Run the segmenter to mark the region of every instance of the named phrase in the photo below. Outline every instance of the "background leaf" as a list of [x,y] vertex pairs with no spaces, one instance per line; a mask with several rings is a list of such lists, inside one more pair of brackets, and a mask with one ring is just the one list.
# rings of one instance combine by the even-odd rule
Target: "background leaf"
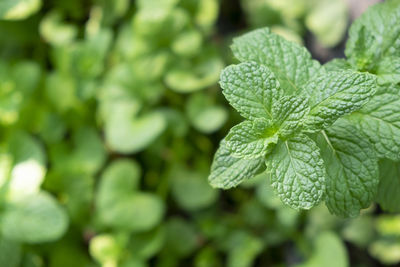
[[28,243],[36,243],[53,241],[58,239],[66,232],[68,225],[68,218],[66,213],[62,207],[47,193],[42,192],[36,195],[32,195],[20,200],[9,206],[3,215],[2,221],[1,230],[3,236],[10,239]]

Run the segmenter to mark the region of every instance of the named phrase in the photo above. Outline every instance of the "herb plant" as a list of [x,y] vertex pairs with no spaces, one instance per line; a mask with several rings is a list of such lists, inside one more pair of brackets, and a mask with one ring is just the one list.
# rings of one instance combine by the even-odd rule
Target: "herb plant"
[[361,210],[370,206],[371,202],[376,201],[385,209],[396,210],[400,205],[398,198],[400,187],[396,163],[386,161],[400,161],[400,53],[400,1],[392,0],[372,7],[353,23],[346,46],[346,59],[336,59],[323,66],[313,60],[306,49],[273,33],[267,28],[256,30],[235,39],[232,46],[233,54],[241,63],[226,67],[221,73],[220,84],[227,100],[246,120],[232,128],[222,141],[215,155],[209,179],[212,186],[226,189],[233,187],[263,171],[268,173],[272,187],[284,203],[295,209],[310,209],[323,200],[331,213],[345,217],[356,217]]
[[[327,186],[317,174],[324,170],[322,149],[318,154],[313,148],[325,140],[318,130],[334,122],[309,116],[312,107],[306,94],[299,94],[279,68],[248,61],[239,68],[268,78],[258,82],[260,88],[271,88],[269,97],[262,98],[270,109],[252,108],[240,110],[247,120],[230,138],[237,154],[245,157],[231,157],[231,147],[219,151],[228,161],[222,162],[221,175],[243,179],[251,173],[258,173],[255,177],[242,182],[236,189],[223,191],[212,188],[207,181],[212,158],[222,136],[240,119],[240,115],[228,106],[217,83],[222,66],[233,62],[225,54],[225,41],[240,21],[250,21],[254,16],[250,13],[237,18],[227,1],[211,0],[3,0],[0,4],[0,266],[13,267],[78,267],[215,266],[240,267],[282,265],[292,262],[298,266],[329,266],[342,267],[364,264],[364,260],[397,264],[400,260],[398,215],[380,215],[373,205],[354,220],[346,220],[330,214],[324,204],[305,212],[299,212],[282,203],[274,193],[265,171],[265,157],[286,140],[293,156],[301,158],[302,148],[313,150],[308,155],[312,165],[317,171],[310,181],[319,182],[316,194],[308,193],[309,203],[316,202],[325,195],[322,187]],[[304,49],[285,41],[289,46],[281,47],[296,54],[301,71],[297,72],[296,84],[322,72],[347,70],[341,77],[352,79],[354,70],[361,70],[363,60],[336,60],[325,66],[311,60]],[[394,159],[379,161],[380,183],[376,199],[386,211],[398,209],[396,180],[384,177],[399,177],[399,166]],[[386,83],[396,90],[394,65],[386,61],[387,67],[363,68],[358,81],[364,83]],[[255,135],[249,142],[253,148],[241,145],[239,131],[255,128]],[[362,86],[358,105],[369,100],[369,93]],[[309,131],[296,119],[308,117]],[[387,94],[381,94],[381,100],[396,105]],[[364,114],[371,100],[356,112]],[[290,21],[287,12],[282,12],[282,21]],[[285,161],[287,157],[276,155],[276,159]],[[265,142],[258,142],[259,136],[265,136]],[[232,84],[228,74],[225,83]],[[297,18],[302,23],[305,14]],[[229,168],[232,164],[243,168]],[[232,74],[238,69],[230,67]]]

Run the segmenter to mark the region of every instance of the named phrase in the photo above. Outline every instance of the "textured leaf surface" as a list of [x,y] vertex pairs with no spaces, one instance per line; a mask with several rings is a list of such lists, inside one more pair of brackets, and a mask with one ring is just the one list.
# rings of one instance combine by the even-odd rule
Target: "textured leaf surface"
[[279,143],[269,158],[267,156],[267,165],[271,175],[271,182],[272,186],[278,194],[284,203],[296,209],[309,209],[317,204],[322,200],[325,190],[325,171],[322,159],[320,155],[320,151],[315,142],[305,135],[299,135],[291,139]]
[[379,158],[388,158],[394,160],[400,160],[400,87],[380,87],[377,92],[369,102],[360,110],[347,117],[353,123],[357,125],[362,132],[374,146]]
[[317,139],[321,149],[326,168],[327,175],[326,182],[326,204],[330,211],[334,214],[345,217],[354,217],[358,215],[361,209],[368,207],[375,196],[379,180],[377,159],[373,147],[355,127],[343,121],[339,121],[326,131],[321,132],[318,136]]
[[379,64],[378,64],[376,72],[378,76],[378,83],[383,84],[388,84],[393,83],[395,84],[400,83],[400,56],[394,57],[396,56],[389,56],[380,60]]
[[285,96],[278,101],[274,103],[272,110],[274,121],[274,125],[279,128],[278,132],[281,137],[286,137],[295,132],[302,126],[303,119],[306,114],[311,110],[308,105],[308,101],[306,98],[290,96]]
[[40,194],[28,196],[9,207],[3,215],[2,221],[1,230],[3,236],[10,239],[28,243],[36,243],[52,241],[59,239],[64,234],[67,229],[68,223],[68,218],[66,213],[51,196],[46,193],[38,193]]
[[299,90],[301,85],[305,84],[313,76],[320,71],[320,67],[319,63],[311,59],[311,56],[305,48],[295,43],[286,40],[282,37],[273,33],[272,34],[268,28],[264,28],[253,31],[235,39],[232,46],[233,54],[241,61],[253,61],[265,65],[270,68],[277,78],[280,83],[282,89],[287,93],[292,93]]
[[400,212],[400,167],[399,163],[393,162],[388,160],[384,160],[379,163],[380,180],[376,200],[379,204],[383,210],[390,212]]
[[324,68],[328,71],[336,71],[351,70],[352,68],[352,67],[349,62],[345,59],[341,58],[337,58],[330,61],[323,65]]
[[211,185],[215,187],[226,189],[237,186],[241,182],[254,176],[263,169],[264,165],[264,157],[259,158],[247,159],[233,157],[229,149],[226,145],[226,141],[222,140],[219,148],[216,153],[214,157],[213,163],[211,167],[211,172],[208,179]]
[[272,118],[271,111],[272,103],[280,98],[281,94],[279,83],[271,71],[265,66],[252,62],[248,62],[237,65],[232,65],[224,69],[221,74],[220,84],[223,89],[223,93],[231,105],[244,117],[249,119],[260,118]]
[[312,80],[305,86],[306,90],[309,90],[311,96],[309,102],[311,110],[306,119],[305,124],[308,128],[309,131],[315,131],[327,128],[327,127],[333,123],[340,117],[359,109],[368,101],[375,91],[375,79],[372,75],[350,71],[344,71],[340,72],[329,72]]
[[231,151],[233,157],[246,158],[246,159],[263,157],[270,150],[273,145],[277,143],[278,139],[277,135],[275,135],[275,131],[272,127],[272,123],[264,119],[257,119],[254,121],[245,121],[233,127],[230,131],[226,138],[226,143],[228,147]]
[[400,20],[400,2],[397,0],[388,0],[383,3],[377,4],[370,8],[357,19],[352,25],[349,32],[349,39],[346,44],[345,54],[355,66],[360,70],[372,70],[376,67],[376,63],[382,58],[386,56],[400,56],[400,24],[398,23]]

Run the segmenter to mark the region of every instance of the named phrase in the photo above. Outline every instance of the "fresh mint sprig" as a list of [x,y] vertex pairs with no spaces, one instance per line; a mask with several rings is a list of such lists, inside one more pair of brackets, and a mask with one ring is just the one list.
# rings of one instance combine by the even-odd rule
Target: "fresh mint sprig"
[[229,66],[222,71],[220,81],[225,98],[246,120],[232,128],[221,144],[214,158],[209,179],[211,186],[228,189],[264,170],[269,173],[271,185],[284,203],[296,209],[309,209],[324,200],[331,213],[345,217],[353,217],[359,214],[360,209],[367,208],[375,198],[379,188],[379,159],[400,160],[400,101],[399,70],[396,63],[400,55],[400,27],[391,22],[400,21],[400,1],[388,1],[371,8],[352,25],[346,49],[347,59],[337,59],[323,66],[314,60],[306,49],[273,33],[267,28],[255,30],[233,40],[232,51],[241,64]]

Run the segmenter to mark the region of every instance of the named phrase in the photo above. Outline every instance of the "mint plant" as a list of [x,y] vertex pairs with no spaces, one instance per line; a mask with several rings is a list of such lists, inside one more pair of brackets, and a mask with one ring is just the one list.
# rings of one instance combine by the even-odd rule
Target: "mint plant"
[[306,49],[273,33],[267,28],[255,30],[235,39],[232,46],[233,54],[241,63],[225,68],[221,73],[220,84],[227,100],[246,120],[232,128],[222,141],[213,161],[209,181],[212,186],[227,189],[233,187],[263,171],[268,173],[272,187],[284,203],[295,209],[309,209],[324,200],[331,213],[344,217],[358,216],[360,210],[369,206],[376,199],[383,208],[397,205],[383,195],[388,191],[397,196],[400,190],[398,173],[379,178],[379,160],[400,161],[400,67],[400,25],[396,22],[400,21],[400,1],[392,0],[372,7],[352,25],[346,48],[347,59],[337,59],[322,66],[314,60]]
[[[400,262],[399,229],[394,229],[400,218],[395,215],[381,215],[372,207],[355,220],[345,220],[330,214],[327,207],[320,205],[303,214],[285,205],[273,191],[266,171],[265,158],[270,158],[276,190],[293,205],[309,207],[324,199],[335,212],[353,205],[361,206],[372,198],[388,211],[398,211],[400,179],[400,166],[396,161],[397,138],[381,140],[388,132],[396,136],[397,93],[395,56],[391,51],[369,58],[384,39],[378,36],[394,31],[394,27],[382,30],[379,23],[370,29],[366,23],[361,31],[366,37],[379,28],[374,49],[370,49],[371,40],[365,43],[366,50],[354,59],[355,51],[348,58],[335,60],[324,66],[312,60],[306,49],[285,42],[272,53],[254,53],[265,47],[237,51],[244,56],[251,51],[253,58],[235,67],[229,67],[224,77],[225,91],[245,119],[222,143],[216,176],[225,176],[219,183],[232,186],[243,180],[240,188],[222,192],[211,187],[207,180],[211,160],[221,134],[239,118],[222,97],[217,82],[224,65],[232,63],[225,53],[225,41],[238,23],[233,6],[218,0],[90,0],[3,0],[0,6],[0,266],[74,267],[99,266],[115,267],[140,266],[210,266],[245,267],[292,263],[297,266],[328,266],[334,262],[336,267],[365,264],[364,260],[395,264]],[[257,0],[252,2],[280,5],[282,22],[305,22],[310,31],[309,19],[323,26],[320,16],[329,20],[322,7],[337,1],[285,0],[279,1]],[[356,173],[363,178],[376,175],[376,168],[380,170],[377,191],[353,190],[354,201],[342,206],[336,193],[363,186]],[[282,40],[268,33],[268,48]],[[304,2],[317,8],[300,10],[296,4]],[[285,192],[302,193],[300,201]],[[359,247],[355,258],[348,244]],[[354,172],[358,161],[363,161],[364,167]],[[346,169],[332,168],[333,164],[350,166]],[[287,5],[301,14],[297,15],[285,9]],[[298,183],[280,182],[287,177]],[[387,8],[391,14],[397,9],[394,5]],[[379,123],[379,136],[372,135]],[[255,15],[240,18],[250,22]],[[375,94],[361,83],[375,88]],[[285,252],[290,239],[290,253]],[[385,120],[372,120],[373,115]],[[351,178],[355,185],[346,184]]]

